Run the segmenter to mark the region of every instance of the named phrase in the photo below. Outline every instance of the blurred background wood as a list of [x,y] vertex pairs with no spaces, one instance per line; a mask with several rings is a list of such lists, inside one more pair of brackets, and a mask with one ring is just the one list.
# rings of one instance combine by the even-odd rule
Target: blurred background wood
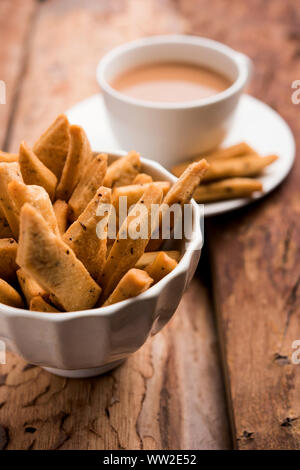
[[[243,211],[207,222],[206,233],[211,256],[206,252],[191,287],[184,297],[174,318],[161,334],[151,339],[121,367],[102,377],[89,380],[69,380],[55,377],[36,367],[27,366],[20,358],[9,355],[8,364],[0,368],[0,448],[17,449],[86,449],[124,449],[229,448],[231,444],[213,318],[213,296],[217,313],[234,447],[243,449],[270,448],[299,448],[300,401],[297,395],[300,369],[290,362],[292,340],[300,339],[299,322],[299,186],[300,170],[298,160],[291,175],[279,189],[264,200]],[[125,41],[150,34],[181,33],[202,35],[221,41],[249,55],[255,61],[255,71],[249,92],[273,107],[289,122],[296,136],[300,136],[299,108],[291,102],[291,82],[300,78],[300,13],[295,0],[253,0],[249,2],[218,0],[51,0],[42,1],[0,0],[0,78],[7,83],[7,106],[0,106],[0,141],[5,149],[16,151],[21,139],[32,142],[57,114],[98,90],[95,75],[96,64],[105,51]],[[207,283],[211,263],[213,286]]]

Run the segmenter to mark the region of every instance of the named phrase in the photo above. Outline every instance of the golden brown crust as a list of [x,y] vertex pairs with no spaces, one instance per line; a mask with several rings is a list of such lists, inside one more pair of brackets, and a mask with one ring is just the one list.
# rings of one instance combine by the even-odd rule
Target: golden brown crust
[[84,165],[88,163],[92,158],[92,151],[88,140],[84,130],[80,126],[72,125],[70,128],[70,145],[59,183],[56,192],[56,198],[68,201],[80,178],[80,174],[84,169]]
[[262,183],[257,180],[249,178],[233,178],[199,186],[196,190],[193,196],[196,202],[203,203],[238,198],[244,198],[251,197],[253,193],[259,191],[260,193],[263,189]]
[[140,156],[136,151],[131,151],[125,156],[116,160],[108,167],[103,184],[104,186],[112,188],[123,186],[131,184],[137,175],[140,170],[141,166]]
[[203,179],[204,182],[214,181],[227,178],[240,177],[244,177],[257,176],[262,172],[264,168],[274,162],[278,157],[274,155],[270,155],[263,157],[258,156],[254,155],[250,155],[239,158],[235,158],[219,161],[215,161],[211,162],[210,166],[206,174]]
[[155,284],[162,279],[168,274],[173,271],[173,269],[177,266],[177,262],[166,254],[165,252],[161,251],[157,255],[152,263],[145,268],[145,270],[153,280]]
[[0,278],[0,302],[9,306],[17,308],[24,308],[24,304],[22,299],[18,292],[9,284],[4,280]]
[[[168,206],[172,206],[174,204],[178,204],[182,205],[189,203],[195,190],[200,183],[207,171],[210,165],[203,158],[201,161],[190,164],[179,178],[174,184],[164,198],[163,203],[163,207],[160,212],[159,223],[159,239],[151,239],[147,247],[147,251],[157,251],[163,242],[161,230],[161,223]],[[172,228],[173,223],[171,219],[170,223]]]
[[31,299],[29,308],[31,311],[35,311],[49,313],[61,313],[57,309],[47,302],[46,302],[44,298],[38,295],[39,296],[36,296]]
[[0,205],[3,212],[13,234],[13,235],[17,241],[19,232],[19,218],[16,212],[16,209],[12,200],[8,192],[8,184],[13,181],[23,182],[20,169],[19,163],[15,162],[11,163],[0,163]]
[[165,253],[169,257],[174,260],[178,263],[180,259],[181,255],[180,251],[176,250],[167,250],[169,251],[164,251],[146,252],[143,254],[136,264],[135,267],[139,269],[143,269],[145,268],[153,262],[159,253]]
[[58,227],[60,235],[64,234],[67,228],[68,219],[69,207],[67,202],[62,200],[57,199],[53,205],[53,209],[56,217]]
[[179,177],[190,164],[196,161],[200,161],[203,157],[210,163],[213,161],[226,159],[231,158],[241,157],[247,155],[258,155],[253,148],[249,146],[246,142],[240,142],[242,143],[235,144],[229,147],[214,150],[201,155],[197,157],[190,161],[182,163],[172,168],[172,172],[175,176]]
[[46,291],[33,279],[21,268],[16,272],[20,287],[26,300],[28,306],[29,306],[32,298],[37,296],[46,297],[48,295]]
[[71,212],[71,220],[75,221],[80,215],[94,196],[97,190],[103,183],[107,167],[107,154],[100,154],[93,157],[89,164],[88,164],[73,193],[69,201],[69,205]]
[[69,123],[67,118],[64,114],[60,114],[57,118],[41,136],[35,144],[34,143],[33,151],[46,167],[50,169],[55,174],[58,179],[60,178],[67,155],[69,147],[70,138],[69,131]]
[[19,162],[22,176],[25,183],[29,185],[38,185],[43,187],[48,193],[51,200],[55,199],[54,198],[57,181],[55,174],[44,165],[24,141],[20,144],[19,157]]
[[149,175],[145,173],[139,173],[137,175],[132,182],[132,184],[144,184],[151,183],[153,180],[153,178]]
[[16,278],[16,272],[18,268],[16,261],[17,251],[18,245],[16,241],[12,238],[7,238],[3,239],[0,239],[0,278],[1,278],[9,282],[14,282]]
[[95,283],[82,263],[76,257],[74,253],[69,246],[64,243],[61,238],[53,234],[50,230],[45,220],[36,209],[29,204],[25,204],[22,209],[20,220],[20,235],[19,246],[17,254],[17,262],[25,271],[29,275],[34,279],[47,291],[54,295],[61,306],[67,311],[72,311],[88,309],[93,307],[96,303],[101,292],[101,288]]
[[108,221],[107,213],[100,216],[96,214],[100,206],[106,204],[111,205],[111,189],[101,186],[97,191],[94,197],[76,221],[68,228],[63,237],[63,241],[72,248],[77,257],[84,265],[94,279],[98,281],[106,259],[107,241],[107,221],[103,227],[104,233],[104,238],[100,239],[97,233],[97,226],[105,217]]
[[[152,204],[160,204],[163,196],[161,188],[150,184],[138,202],[146,209],[145,214],[136,216],[134,207],[123,223],[120,229],[116,239],[110,251],[104,267],[103,274],[101,278],[101,284],[103,288],[103,293],[102,300],[104,301],[109,296],[125,273],[134,266],[144,252],[151,234],[151,220],[150,209]],[[140,227],[147,225],[148,230],[145,238],[141,238],[133,239],[129,237],[128,228],[132,224],[138,220]]]
[[20,213],[22,208],[25,203],[29,203],[39,211],[44,218],[47,223],[49,227],[55,234],[59,235],[59,231],[57,221],[49,195],[43,187],[35,185],[25,185],[23,182],[13,181],[8,184],[8,193],[10,197],[14,204],[15,212],[19,220]]
[[145,291],[150,287],[154,280],[144,271],[138,269],[132,268],[124,275],[114,290],[109,297],[102,306],[108,306],[116,303],[130,298],[135,297]]

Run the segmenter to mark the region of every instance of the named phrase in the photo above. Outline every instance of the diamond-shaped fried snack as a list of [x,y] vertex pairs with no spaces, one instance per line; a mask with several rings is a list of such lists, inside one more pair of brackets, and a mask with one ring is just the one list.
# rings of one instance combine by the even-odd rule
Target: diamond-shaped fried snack
[[61,114],[42,135],[34,145],[33,151],[44,164],[48,168],[59,178],[60,178],[68,152],[70,140],[69,123],[67,117],[63,114]]
[[67,311],[74,311],[92,308],[96,304],[101,292],[101,288],[92,278],[84,266],[76,257],[72,249],[62,241],[62,239],[51,232],[45,220],[35,208],[29,204],[25,204],[22,209],[20,219],[20,234],[19,245],[17,255],[17,262],[25,271],[29,275],[34,279],[47,291],[54,295],[58,303]]

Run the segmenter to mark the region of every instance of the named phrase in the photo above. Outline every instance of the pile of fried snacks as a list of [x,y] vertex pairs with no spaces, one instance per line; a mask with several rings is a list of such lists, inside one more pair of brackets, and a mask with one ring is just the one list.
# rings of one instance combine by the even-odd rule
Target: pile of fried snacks
[[[180,259],[180,251],[160,251],[163,240],[161,224],[161,211],[157,218],[156,239],[151,238],[153,230],[149,228],[144,238],[122,237],[129,222],[135,221],[134,207],[138,204],[143,204],[144,221],[148,220],[152,205],[169,207],[173,204],[187,205],[210,165],[203,159],[188,166],[173,187],[168,181],[153,181],[151,175],[143,173],[139,154],[134,151],[108,165],[108,155],[93,153],[84,130],[76,125],[71,125],[65,115],[60,115],[31,148],[25,142],[21,143],[18,155],[0,151],[0,302],[14,307],[53,313],[68,312],[107,306],[138,295],[159,281],[175,268]],[[122,195],[128,197],[128,207],[133,207],[122,221],[119,215],[119,199]],[[107,226],[111,212],[115,212],[117,232],[115,237],[109,237]],[[114,211],[98,211],[107,206],[114,207]],[[97,228],[102,223],[102,236],[98,237]]]
[[252,148],[247,143],[243,142],[226,148],[217,150],[203,155],[196,158],[192,161],[178,165],[172,168],[173,174],[179,178],[190,164],[205,158],[209,164],[209,168],[201,182],[201,186],[197,187],[192,197],[199,203],[206,203],[231,199],[252,197],[254,193],[263,191],[262,183],[257,179],[253,178],[260,175],[266,167],[278,159],[276,155],[261,156]]

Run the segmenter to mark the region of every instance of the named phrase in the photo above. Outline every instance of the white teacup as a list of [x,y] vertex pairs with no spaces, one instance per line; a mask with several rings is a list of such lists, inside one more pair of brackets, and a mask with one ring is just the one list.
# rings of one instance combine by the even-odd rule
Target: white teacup
[[[218,42],[205,38],[182,35],[168,35],[145,38],[128,43],[114,49],[105,55],[100,62],[97,69],[97,79],[102,90],[112,129],[121,147],[126,150],[135,149],[147,157],[153,158],[168,167],[194,155],[205,152],[215,147],[222,142],[230,127],[240,97],[249,79],[251,68],[251,62],[248,57]],[[210,97],[192,101],[174,103],[152,102],[135,99],[115,90],[110,84],[119,75],[132,68],[151,63],[168,61],[189,63],[206,67],[220,73],[231,81],[232,85],[224,91]]]

